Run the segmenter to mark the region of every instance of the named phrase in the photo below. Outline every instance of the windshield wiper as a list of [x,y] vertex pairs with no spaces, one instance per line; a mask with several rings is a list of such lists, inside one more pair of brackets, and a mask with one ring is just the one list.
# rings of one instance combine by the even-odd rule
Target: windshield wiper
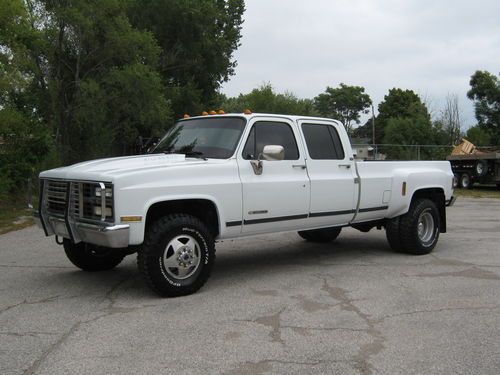
[[204,160],[208,160],[203,154],[202,152],[194,151],[189,151],[185,152],[180,152],[186,155],[188,157],[192,157],[199,158]]

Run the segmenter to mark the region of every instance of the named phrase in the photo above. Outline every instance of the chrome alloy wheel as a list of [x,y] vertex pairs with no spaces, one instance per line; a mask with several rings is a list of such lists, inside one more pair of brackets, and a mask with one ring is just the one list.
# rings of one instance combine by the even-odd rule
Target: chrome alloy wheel
[[419,215],[417,227],[418,233],[418,237],[423,245],[427,245],[433,242],[435,235],[436,230],[435,225],[434,218],[431,212],[431,209],[427,208]]
[[189,235],[182,234],[173,238],[167,245],[163,254],[163,264],[166,272],[172,277],[176,279],[181,280],[188,278],[194,274],[200,265],[201,257],[200,247],[197,241]]

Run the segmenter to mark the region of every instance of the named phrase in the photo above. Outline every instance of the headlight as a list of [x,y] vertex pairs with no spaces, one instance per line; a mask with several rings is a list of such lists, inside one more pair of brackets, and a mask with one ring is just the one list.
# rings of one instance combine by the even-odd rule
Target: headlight
[[[105,188],[105,197],[112,197],[112,188]],[[97,197],[101,197],[102,191],[103,190],[99,187],[96,187],[95,192],[95,196]]]
[[[94,206],[93,211],[94,211],[94,215],[99,216],[103,215],[102,214],[102,211],[101,206]],[[110,207],[106,207],[105,212],[105,216],[107,217],[111,217],[112,215],[112,210]]]

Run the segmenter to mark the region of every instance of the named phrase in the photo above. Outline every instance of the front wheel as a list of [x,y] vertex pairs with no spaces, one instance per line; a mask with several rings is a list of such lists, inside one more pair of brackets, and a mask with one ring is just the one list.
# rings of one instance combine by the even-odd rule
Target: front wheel
[[142,249],[138,253],[137,261],[139,270],[149,287],[160,296],[169,297],[187,295],[195,292],[204,285],[210,275],[215,259],[215,248],[213,236],[204,223],[197,218],[186,214],[173,214],[167,215],[155,222],[148,228]]
[[394,245],[398,247],[396,250],[415,255],[421,255],[430,253],[434,248],[439,238],[440,218],[436,204],[432,201],[428,199],[418,199],[413,201],[408,212],[399,218],[398,228],[399,236],[397,236]]
[[298,232],[299,236],[308,241],[312,242],[316,242],[323,243],[330,242],[336,239],[340,233],[342,228],[340,227],[330,227],[328,228],[324,228],[312,230],[302,231]]
[[75,244],[64,238],[63,245],[67,257],[77,267],[85,271],[93,272],[109,270],[117,266],[122,261],[126,254],[122,249],[115,249],[82,242]]

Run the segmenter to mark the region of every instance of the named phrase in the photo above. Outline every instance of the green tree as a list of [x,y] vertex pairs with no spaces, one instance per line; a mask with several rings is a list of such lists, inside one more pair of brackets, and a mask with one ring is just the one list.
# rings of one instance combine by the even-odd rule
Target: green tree
[[305,115],[316,115],[312,101],[308,99],[298,99],[293,93],[285,92],[284,94],[276,93],[271,84],[267,83],[253,90],[247,94],[241,94],[237,97],[229,98],[223,98],[220,107],[227,112],[242,112],[246,109],[250,109],[254,112],[278,114]]
[[[127,154],[132,150],[134,143],[133,135],[141,133],[146,137],[156,132],[158,127],[167,127],[171,120],[168,115],[168,105],[156,71],[160,50],[151,33],[134,29],[129,22],[122,2],[118,0],[91,1],[75,0],[70,3],[62,2],[44,1],[44,11],[40,15],[44,21],[47,46],[49,88],[48,92],[53,110],[47,121],[52,127],[64,163],[102,156]],[[158,102],[166,107],[153,119],[149,113],[158,110]],[[130,88],[131,84],[137,85],[137,92]],[[151,89],[146,96],[143,86]]]
[[476,71],[471,77],[470,84],[471,88],[467,94],[468,98],[474,101],[475,113],[479,125],[484,129],[489,131],[491,135],[491,141],[496,144],[500,144],[500,81],[498,77],[486,71]]
[[198,113],[215,104],[219,87],[233,75],[236,63],[233,59],[233,53],[239,45],[243,20],[244,0],[128,0],[128,15],[133,25],[142,30],[146,30],[152,33],[160,46],[159,72],[167,86],[167,96],[171,99],[173,107],[177,116],[187,113]]
[[491,136],[489,131],[479,124],[468,129],[467,133],[466,134],[466,139],[473,143],[476,146],[487,146],[491,145]]
[[40,32],[34,25],[32,18],[21,0],[4,0],[0,9],[0,200],[4,199],[10,191],[19,191],[26,186],[27,179],[34,176],[50,148],[50,141],[49,132],[43,122],[44,110],[33,101],[46,85],[42,73],[42,64],[37,54],[43,44]]
[[397,88],[389,89],[389,93],[385,96],[383,101],[378,106],[378,110],[379,114],[376,118],[375,135],[376,143],[381,143],[385,136],[385,129],[390,119],[399,118],[414,118],[421,117],[426,118],[430,123],[430,116],[426,107],[417,94],[411,90],[405,90]]
[[319,113],[323,116],[336,119],[342,122],[348,133],[351,133],[354,124],[359,124],[361,113],[367,113],[372,102],[368,94],[365,93],[365,88],[358,86],[350,86],[340,82],[340,87],[336,88],[327,87],[325,92],[314,98],[315,107]]
[[416,147],[409,147],[404,145],[418,145],[427,144],[432,137],[432,126],[429,120],[424,116],[411,116],[403,118],[389,118],[385,129],[384,144],[399,145],[402,146],[387,146],[384,151],[389,159],[404,160],[410,160],[419,158],[426,159],[430,157],[428,149],[420,149],[421,154],[418,155],[419,149]]

